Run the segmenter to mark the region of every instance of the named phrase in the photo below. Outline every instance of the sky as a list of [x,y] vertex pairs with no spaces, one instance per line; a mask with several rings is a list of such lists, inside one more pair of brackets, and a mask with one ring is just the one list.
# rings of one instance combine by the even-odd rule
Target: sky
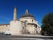
[[39,25],[42,25],[42,20],[44,16],[50,12],[53,12],[53,0],[0,0],[0,24],[9,24],[11,20],[13,20],[14,7],[16,6],[17,10],[17,18],[18,20],[21,16],[21,15],[25,14],[25,10],[28,9],[30,14],[31,14],[35,17],[33,18],[38,21]]

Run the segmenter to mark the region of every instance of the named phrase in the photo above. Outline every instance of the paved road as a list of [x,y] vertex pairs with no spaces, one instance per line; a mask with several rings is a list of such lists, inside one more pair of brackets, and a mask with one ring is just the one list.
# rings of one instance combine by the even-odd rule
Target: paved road
[[0,38],[0,40],[53,40],[53,39],[48,39],[36,38]]
[[13,36],[5,35],[1,35],[0,38],[0,40],[53,40],[53,37],[43,36],[38,36],[40,37],[36,36]]

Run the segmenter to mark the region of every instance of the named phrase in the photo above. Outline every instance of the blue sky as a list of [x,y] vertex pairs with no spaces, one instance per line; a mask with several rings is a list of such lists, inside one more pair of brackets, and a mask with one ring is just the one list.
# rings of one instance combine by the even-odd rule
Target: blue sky
[[49,12],[53,12],[53,0],[0,0],[0,24],[9,24],[10,21],[13,20],[13,10],[16,5],[17,11],[17,18],[20,18],[21,15],[25,14],[25,10],[28,9],[31,15],[32,14],[33,15],[36,20],[37,20],[40,25],[42,24],[42,20],[44,16],[45,15],[49,13]]

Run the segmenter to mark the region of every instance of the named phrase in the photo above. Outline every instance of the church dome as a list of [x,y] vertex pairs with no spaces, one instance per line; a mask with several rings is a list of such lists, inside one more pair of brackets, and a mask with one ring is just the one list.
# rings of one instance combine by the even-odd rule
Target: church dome
[[34,17],[34,16],[30,14],[28,10],[26,8],[26,10],[25,14],[21,16],[21,18],[24,17]]

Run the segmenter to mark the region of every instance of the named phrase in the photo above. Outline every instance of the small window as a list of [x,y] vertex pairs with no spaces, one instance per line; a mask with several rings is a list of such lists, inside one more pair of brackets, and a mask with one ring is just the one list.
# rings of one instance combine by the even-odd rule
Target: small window
[[32,21],[33,23],[33,20]]

